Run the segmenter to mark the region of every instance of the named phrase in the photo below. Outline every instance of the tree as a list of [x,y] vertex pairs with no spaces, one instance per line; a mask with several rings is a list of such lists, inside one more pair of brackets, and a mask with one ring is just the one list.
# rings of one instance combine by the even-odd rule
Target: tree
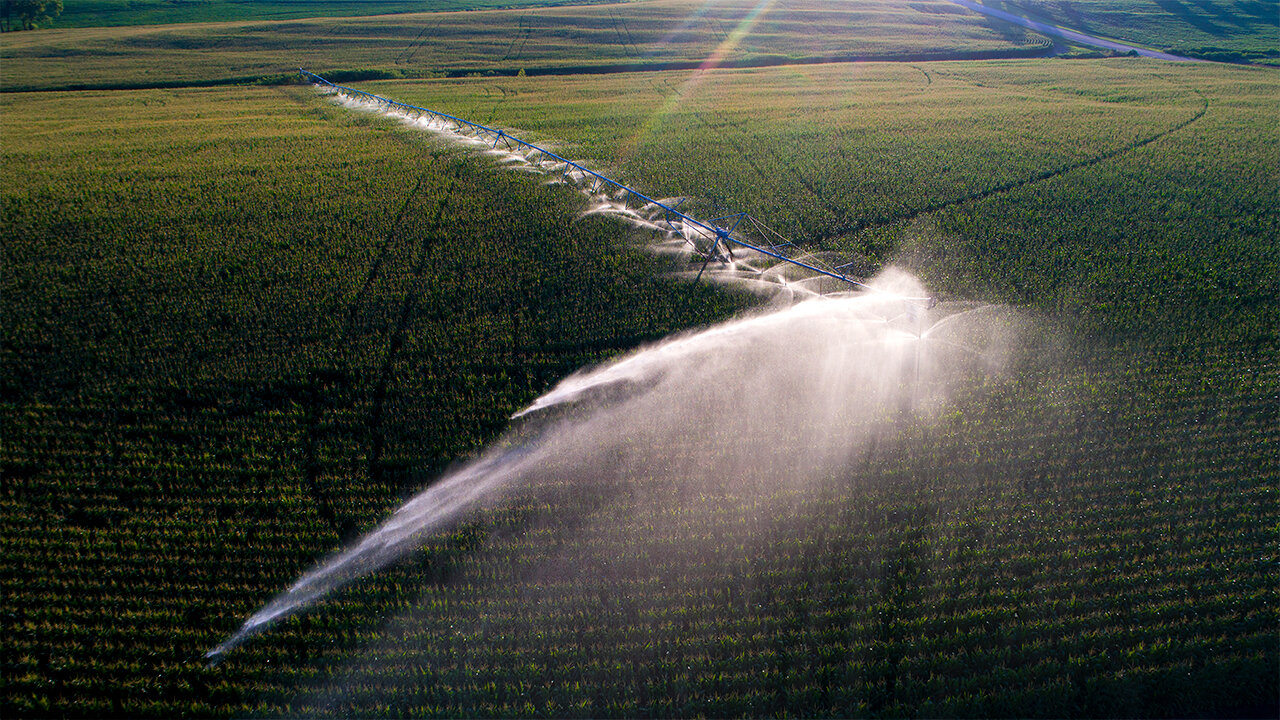
[[[8,31],[17,29],[32,30],[59,15],[63,9],[63,0],[0,0],[0,31]],[[20,27],[14,27],[15,22],[19,23]]]

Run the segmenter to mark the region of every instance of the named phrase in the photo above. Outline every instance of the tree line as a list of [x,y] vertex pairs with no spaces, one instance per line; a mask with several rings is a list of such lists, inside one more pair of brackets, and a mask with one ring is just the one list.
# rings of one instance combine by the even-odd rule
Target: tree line
[[5,32],[17,30],[34,30],[61,14],[63,7],[63,0],[0,0],[0,32]]

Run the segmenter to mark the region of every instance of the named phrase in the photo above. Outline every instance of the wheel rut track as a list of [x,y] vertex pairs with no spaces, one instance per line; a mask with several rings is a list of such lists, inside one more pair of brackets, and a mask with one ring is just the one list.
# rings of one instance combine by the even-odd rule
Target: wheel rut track
[[444,21],[439,21],[435,23],[424,27],[415,38],[397,57],[394,62],[398,65],[409,65],[417,54],[425,45],[430,35],[442,25]]
[[969,203],[981,201],[994,196],[1053,179],[1073,171],[1082,169],[1126,155],[1194,124],[1207,114],[1210,104],[1208,99],[1198,89],[1193,91],[1201,100],[1202,104],[1199,110],[1189,118],[1150,136],[1137,140],[1096,156],[1017,180],[1010,181],[960,197],[934,204],[889,218],[856,224],[839,232],[850,234],[856,234],[866,230],[887,227],[910,221],[919,217]]
[[404,229],[414,200],[421,194],[428,178],[445,169],[433,166],[420,175],[388,227],[358,291],[348,304],[344,323],[337,345],[340,349],[331,366],[311,371],[304,399],[306,416],[302,455],[304,486],[315,501],[314,505],[323,521],[341,538],[346,538],[354,528],[339,509],[340,498],[334,497],[322,480],[327,468],[321,460],[323,446],[333,432],[342,435],[344,428],[339,419],[342,413],[356,410],[371,396],[367,439],[371,448],[369,469],[376,467],[385,443],[381,430],[382,417],[390,372],[422,289],[426,253],[437,235],[438,221],[444,209],[442,200],[423,234],[409,287],[406,291],[382,361],[374,375],[377,379],[372,390],[361,390],[362,383],[353,371],[355,361],[351,355],[361,324],[361,311],[370,306],[370,298],[381,277],[392,281],[395,270],[391,264],[400,240],[406,239]]
[[610,10],[610,16],[614,30],[619,39],[619,44],[623,47],[629,47],[631,52],[637,57],[642,57],[644,54],[636,44],[626,24],[625,19],[620,17],[612,10]]
[[529,13],[525,13],[518,17],[517,27],[519,31],[517,35],[512,40],[500,62],[517,60],[523,52],[525,46],[533,29],[524,25]]
[[[1210,104],[1208,98],[1198,89],[1191,88],[1190,92],[1200,99],[1201,105],[1198,111],[1187,119],[1156,133],[1092,157],[1027,177],[1010,181],[985,189],[888,218],[855,223],[838,230],[836,234],[855,234],[868,230],[888,227],[965,204],[978,201],[1052,179],[1073,171],[1086,168],[1130,153],[1194,124],[1207,114]],[[848,209],[833,202],[805,176],[786,163],[770,148],[770,153],[793,179],[837,217],[847,216]],[[752,158],[742,145],[726,135],[725,140],[763,180],[771,177]],[[694,117],[709,130],[715,128],[702,112],[693,112]],[[725,120],[724,125],[740,128],[744,123]],[[924,73],[928,84],[933,84],[929,74],[922,69],[916,68]]]
[[367,475],[371,480],[378,481],[383,480],[381,462],[386,446],[384,429],[386,401],[395,363],[404,344],[405,337],[416,312],[425,287],[426,271],[429,261],[429,253],[440,237],[441,221],[448,204],[447,199],[455,181],[451,177],[443,190],[434,212],[422,231],[418,257],[413,269],[413,281],[402,302],[397,324],[390,337],[387,350],[377,375],[377,380],[373,390],[368,426],[369,448]]
[[361,288],[348,306],[346,323],[341,338],[343,346],[347,345],[354,330],[359,309],[364,305],[372,286],[379,275],[390,253],[393,243],[403,224],[404,219],[412,201],[421,191],[422,186],[430,171],[419,176],[414,186],[407,195],[382,241],[378,253],[370,267]]

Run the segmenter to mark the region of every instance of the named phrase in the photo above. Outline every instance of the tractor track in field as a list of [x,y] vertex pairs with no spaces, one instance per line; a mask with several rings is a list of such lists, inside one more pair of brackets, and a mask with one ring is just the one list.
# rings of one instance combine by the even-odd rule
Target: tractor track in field
[[428,174],[425,173],[419,176],[414,186],[409,192],[393,220],[379,247],[378,253],[368,271],[359,291],[348,306],[346,323],[341,340],[343,347],[347,344],[354,329],[357,314],[387,259],[394,240],[399,232],[406,214],[413,200],[419,193]]
[[[1043,171],[1032,176],[1014,180],[948,200],[930,204],[915,210],[883,219],[874,219],[856,223],[841,229],[838,233],[857,234],[866,230],[887,227],[910,221],[919,217],[973,202],[1049,180],[1073,171],[1095,165],[1135,151],[1168,135],[1190,126],[1206,115],[1209,108],[1209,100],[1199,90],[1190,89],[1202,101],[1199,110],[1189,118],[1151,135],[1083,160],[1060,167]],[[838,217],[847,215],[847,209],[831,201],[822,190],[771,150],[771,154],[788,175],[824,206]],[[724,141],[737,152],[762,180],[772,176],[755,162],[746,148],[729,136],[723,136]],[[694,117],[706,128],[714,129],[715,125],[700,112],[693,112]],[[740,128],[744,123],[723,119],[725,125]],[[925,75],[927,84],[933,84],[928,72],[915,67]]]
[[522,53],[530,35],[532,34],[532,28],[525,25],[525,20],[529,13],[526,12],[518,17],[517,27],[519,31],[512,39],[510,44],[500,61],[512,61],[517,60]]
[[433,24],[425,26],[423,28],[409,45],[401,51],[394,61],[395,65],[408,65],[425,44],[429,38],[428,36],[435,31],[442,25],[443,21],[439,21]]
[[887,227],[910,221],[922,216],[972,202],[980,201],[990,197],[1056,178],[1072,171],[1092,166],[1130,153],[1194,124],[1207,114],[1210,102],[1200,91],[1192,89],[1201,100],[1202,104],[1199,110],[1189,118],[1152,135],[1137,140],[1096,156],[1050,170],[1046,170],[1026,178],[1010,181],[982,190],[949,200],[928,205],[919,209],[889,218],[857,223],[841,232],[856,234],[866,230]]
[[426,273],[432,248],[440,238],[441,221],[447,208],[447,198],[454,185],[454,178],[450,177],[433,212],[423,228],[418,231],[420,238],[417,258],[412,267],[412,281],[403,298],[397,323],[390,336],[386,353],[379,369],[372,395],[368,426],[370,448],[367,461],[368,477],[375,482],[383,480],[381,461],[385,450],[386,439],[383,430],[386,400],[392,379],[395,362],[404,343],[406,334],[418,309],[419,303],[425,289]]
[[618,37],[620,45],[624,47],[630,47],[631,52],[637,57],[642,57],[644,54],[639,48],[627,27],[625,18],[618,16],[611,8],[610,15],[614,30]]
[[430,170],[420,175],[386,230],[358,291],[348,304],[338,346],[342,349],[332,367],[319,368],[312,372],[306,395],[306,417],[302,448],[302,468],[304,487],[315,500],[317,511],[323,521],[344,539],[355,529],[343,515],[338,502],[322,481],[325,471],[323,446],[336,427],[341,435],[343,423],[338,418],[343,411],[355,411],[366,397],[369,403],[369,420],[366,426],[369,449],[367,470],[370,480],[381,480],[380,463],[386,441],[382,431],[385,401],[395,360],[404,340],[404,335],[417,307],[427,258],[443,206],[437,206],[434,216],[419,244],[417,258],[410,271],[412,281],[405,291],[396,323],[392,331],[372,389],[362,389],[352,382],[352,359],[348,350],[359,330],[361,310],[368,307],[369,298],[380,277],[387,277],[396,272],[394,265],[387,267],[400,240],[405,238],[404,228],[414,200],[420,195]]

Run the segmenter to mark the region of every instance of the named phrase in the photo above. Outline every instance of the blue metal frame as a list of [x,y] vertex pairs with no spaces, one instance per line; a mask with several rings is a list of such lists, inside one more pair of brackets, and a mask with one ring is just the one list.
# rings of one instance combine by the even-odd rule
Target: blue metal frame
[[[835,271],[825,269],[748,242],[732,235],[745,218],[758,228],[764,227],[746,212],[725,216],[704,222],[678,211],[683,199],[673,207],[653,199],[633,189],[549,151],[498,130],[430,109],[401,103],[353,88],[337,85],[315,74],[299,68],[300,75],[318,85],[365,98],[382,105],[458,123],[459,129],[468,128],[476,133],[493,135],[495,149],[499,141],[507,141],[565,164],[565,177],[574,169],[594,178],[593,183],[611,186],[665,211],[668,226],[672,226],[671,216],[675,216],[704,231],[714,239],[712,247],[705,255],[707,262],[714,258],[721,241],[725,241],[727,250],[730,243],[863,289],[872,289],[865,284]],[[714,223],[735,219],[733,227],[725,228]],[[794,246],[783,237],[784,243],[772,247]]]

